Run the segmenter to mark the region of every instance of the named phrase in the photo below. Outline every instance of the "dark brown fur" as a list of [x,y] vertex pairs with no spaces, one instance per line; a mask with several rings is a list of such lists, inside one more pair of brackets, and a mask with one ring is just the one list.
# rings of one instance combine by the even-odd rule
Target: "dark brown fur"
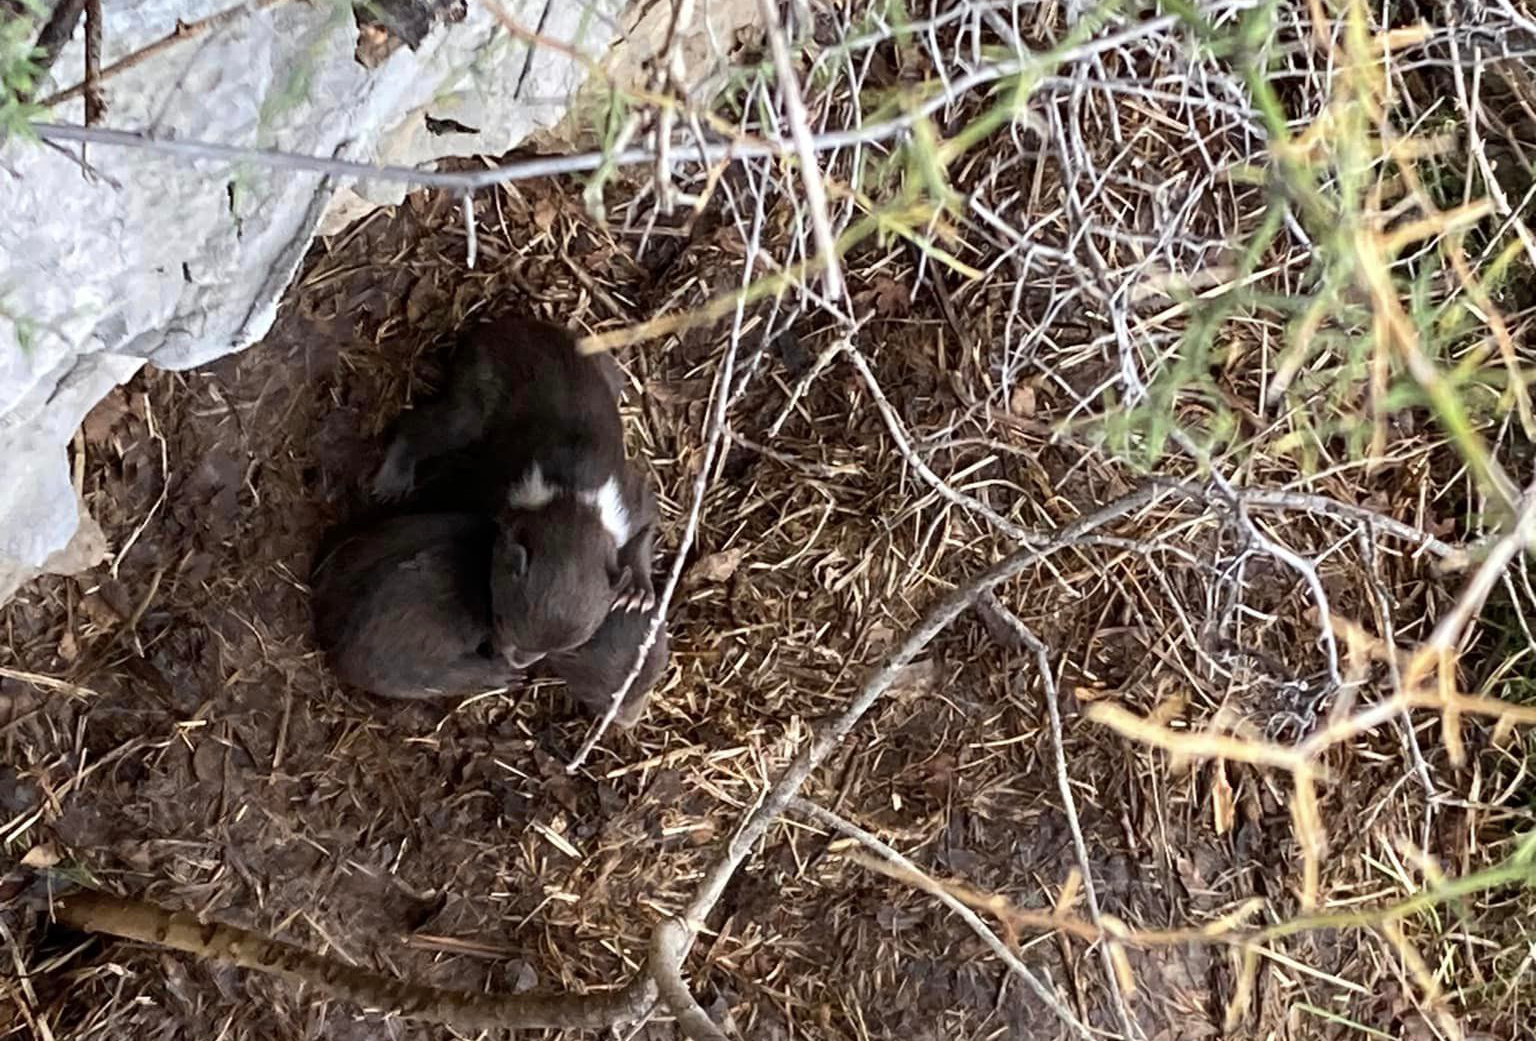
[[428,698],[468,694],[519,683],[522,675],[495,648],[490,625],[490,591],[486,576],[496,527],[490,519],[471,514],[407,515],[387,520],[338,541],[321,559],[312,578],[316,638],[336,675],[345,683],[378,695],[395,698]]
[[[418,699],[459,696],[520,683],[523,677],[494,647],[488,570],[496,529],[492,520],[473,514],[421,514],[391,518],[335,538],[312,575],[316,638],[338,678],[353,687],[384,697]],[[612,695],[628,676],[653,615],[615,607],[588,641],[576,648],[551,654],[544,660],[543,671],[565,682],[574,700],[595,716],[605,714]],[[642,715],[651,689],[664,669],[670,649],[664,624],[615,721],[620,726],[631,727]],[[630,476],[647,493],[637,473]]]
[[[593,638],[577,650],[548,655],[540,669],[562,680],[575,700],[594,716],[600,717],[607,711],[612,699],[634,666],[639,649],[655,613],[613,610]],[[641,669],[613,721],[626,729],[634,725],[644,712],[651,689],[661,676],[669,657],[669,635],[664,621]]]
[[[632,523],[633,536],[619,546],[584,498],[627,471],[617,402],[621,381],[616,363],[608,355],[581,355],[566,330],[528,318],[509,317],[484,323],[467,334],[455,355],[442,395],[403,416],[373,485],[376,498],[388,500],[412,496],[416,509],[473,511],[497,520],[489,571],[496,644],[510,659],[526,665],[546,653],[570,650],[591,639],[615,603],[645,607],[655,602],[648,561],[651,532]],[[515,489],[524,488],[535,466],[549,497],[530,505],[508,502]]]
[[[613,608],[592,638],[573,651],[551,654],[544,661],[545,670],[565,682],[574,699],[597,717],[606,713],[612,698],[629,675],[655,613],[650,607],[621,602]],[[635,566],[649,576],[653,567],[654,535],[657,510],[654,492],[643,472],[631,464],[625,469],[624,502],[642,531],[633,548]],[[654,642],[614,721],[625,728],[632,726],[642,716],[652,687],[660,677],[669,658],[670,640],[664,619]]]

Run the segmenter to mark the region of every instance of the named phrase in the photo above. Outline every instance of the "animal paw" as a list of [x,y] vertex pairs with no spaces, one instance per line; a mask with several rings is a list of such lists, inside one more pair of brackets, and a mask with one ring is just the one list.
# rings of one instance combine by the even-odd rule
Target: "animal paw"
[[659,601],[649,575],[637,576],[631,573],[630,577],[620,588],[613,605],[616,611],[645,613],[654,609]]

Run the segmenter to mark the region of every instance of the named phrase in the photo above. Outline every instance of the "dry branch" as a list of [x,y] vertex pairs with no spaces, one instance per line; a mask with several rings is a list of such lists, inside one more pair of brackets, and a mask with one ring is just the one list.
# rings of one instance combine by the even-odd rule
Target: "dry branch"
[[102,0],[86,0],[85,13],[85,48],[84,61],[85,65],[84,82],[86,87],[85,124],[89,126],[98,123],[107,110],[99,88],[103,23]]
[[837,246],[828,209],[827,196],[799,80],[780,19],[778,0],[759,0],[758,8],[770,46],[794,146],[799,158],[799,172],[823,273],[824,292],[828,302],[837,303],[843,295],[843,281],[839,265]]
[[[289,1],[285,0],[252,0],[192,22],[178,22],[176,28],[168,35],[100,69],[93,80],[97,88],[105,81],[142,63],[181,42],[249,15]],[[50,108],[63,102],[85,94],[92,84],[89,75],[84,81],[39,100],[38,105],[43,108]]]
[[1148,485],[1076,521],[1051,536],[1041,536],[1039,545],[1019,550],[992,567],[972,577],[931,606],[886,660],[872,671],[849,706],[820,731],[781,774],[731,838],[721,858],[704,874],[682,918],[695,935],[720,899],[730,881],[767,831],[783,814],[814,771],[845,738],[923,649],[982,595],[1045,556],[1071,545],[1074,539],[1158,499],[1158,490]]
[[82,16],[86,0],[57,0],[48,19],[41,29],[36,40],[36,47],[40,54],[37,61],[38,77],[42,77],[49,71],[60,53],[73,36]]
[[219,962],[275,975],[367,1009],[471,1031],[540,1028],[593,1030],[641,1019],[655,998],[655,987],[644,973],[622,989],[583,995],[492,995],[430,987],[375,973],[233,926],[201,921],[191,913],[170,911],[146,902],[95,892],[75,892],[53,900],[53,912],[58,921],[74,928],[157,945]]
[[681,976],[680,964],[690,944],[691,935],[686,925],[676,918],[668,918],[657,924],[652,933],[649,967],[662,1001],[673,1015],[680,1030],[692,1041],[728,1041],[726,1035],[719,1029],[695,1000]]
[[939,883],[896,850],[867,831],[822,807],[797,797],[790,804],[794,810],[852,838],[878,853],[885,863],[860,860],[864,864],[927,892],[953,911],[1052,1011],[1072,1031],[1085,1038],[1093,1038],[1092,1033],[1067,1009],[1058,996],[1025,965],[972,910],[968,903],[953,892],[952,887]]
[[[993,593],[986,593],[983,599],[985,606],[1005,624],[1034,658],[1041,679],[1042,693],[1049,718],[1057,786],[1072,836],[1084,893],[1094,926],[1102,931],[1104,922],[1093,877],[1093,870],[1070,782],[1058,691],[1049,651],[1044,642],[1015,614],[999,601]],[[1107,983],[1115,1002],[1116,1011],[1127,1038],[1145,1036],[1127,1005],[1117,966],[1124,963],[1115,940],[1109,937],[1099,950]]]

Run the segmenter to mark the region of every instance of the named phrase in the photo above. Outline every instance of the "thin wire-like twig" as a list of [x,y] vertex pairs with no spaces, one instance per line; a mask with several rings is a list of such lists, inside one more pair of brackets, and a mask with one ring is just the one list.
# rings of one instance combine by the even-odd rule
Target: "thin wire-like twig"
[[[981,599],[1007,626],[1034,657],[1041,680],[1051,733],[1056,782],[1073,840],[1074,849],[1091,920],[1097,929],[1105,930],[1093,875],[1092,862],[1082,830],[1068,770],[1058,692],[1048,648],[1028,626],[990,591]],[[1144,1037],[1143,1032],[1127,1004],[1115,963],[1114,940],[1106,940],[1099,952],[1107,983],[1115,1000],[1116,1011],[1127,1038]]]
[[794,812],[812,819],[863,844],[899,868],[910,883],[937,899],[961,919],[1004,964],[1015,975],[1019,977],[1056,1016],[1084,1038],[1092,1036],[1064,1005],[1059,996],[1018,958],[1015,954],[978,915],[909,859],[874,835],[837,814],[803,798],[796,797],[788,804]]
[[[638,647],[635,659],[623,682],[613,693],[608,708],[591,730],[566,767],[567,773],[574,773],[582,766],[613,721],[644,667],[645,662],[659,635],[679,583],[700,523],[715,459],[727,427],[727,420],[732,400],[746,388],[735,386],[734,376],[742,335],[745,300],[739,298],[733,321],[729,348],[716,375],[711,408],[704,437],[704,455],[694,479],[690,509],[667,580],[661,592],[650,624]],[[743,264],[742,285],[750,283],[758,254],[765,215],[763,194],[759,191]]]
[[[598,151],[517,160],[481,171],[439,172],[198,140],[156,137],[119,129],[40,122],[29,124],[32,131],[45,140],[95,143],[154,152],[189,161],[204,160],[249,163],[267,168],[464,191],[537,178],[589,172],[603,166],[653,165],[657,157],[650,148],[628,148],[608,153]],[[810,146],[818,152],[892,140],[905,135],[918,123],[951,102],[953,97],[1030,70],[1040,60],[1032,57],[985,66],[949,85],[952,92],[926,101],[893,118],[847,130],[813,134]],[[675,143],[672,150],[673,161],[710,163],[754,157],[777,157],[796,153],[794,142],[745,139],[699,145]],[[1163,16],[1053,54],[1052,61],[1058,64],[1080,59],[1171,28],[1179,22],[1175,16]]]
[[800,178],[818,251],[821,257],[824,292],[828,303],[837,303],[843,295],[843,282],[821,169],[816,157],[817,149],[799,82],[780,18],[778,0],[759,0],[758,7],[775,65],[786,117],[799,161]]

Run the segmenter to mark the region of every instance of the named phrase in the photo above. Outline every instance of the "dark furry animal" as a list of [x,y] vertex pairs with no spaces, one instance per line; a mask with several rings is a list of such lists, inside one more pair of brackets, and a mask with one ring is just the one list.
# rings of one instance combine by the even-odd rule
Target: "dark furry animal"
[[[544,662],[544,670],[564,681],[574,698],[598,718],[602,716],[633,667],[654,615],[651,607],[619,604],[612,610],[594,635],[577,649],[549,655]],[[614,722],[626,728],[636,723],[644,711],[650,691],[664,670],[669,654],[669,637],[664,619],[639,673],[620,706]],[[653,565],[655,521],[658,517],[654,493],[644,475],[634,466],[626,466],[624,501],[633,504],[634,515],[647,534],[634,548],[633,566],[650,573]]]
[[522,673],[498,650],[492,634],[490,588],[486,578],[497,527],[492,520],[472,513],[398,516],[339,539],[322,557],[312,576],[315,636],[336,675],[347,684],[378,695],[395,698],[429,698],[473,693],[520,683]]
[[[607,712],[612,699],[634,666],[640,646],[655,613],[613,610],[590,641],[575,650],[551,654],[541,664],[541,670],[562,680],[575,700],[589,712],[599,718]],[[624,728],[632,727],[644,712],[650,692],[665,668],[669,654],[669,635],[664,621],[640,671],[621,705],[614,722]]]
[[612,609],[647,610],[655,601],[649,563],[655,512],[632,494],[636,486],[625,460],[618,402],[621,375],[611,356],[580,354],[570,334],[556,326],[523,317],[506,317],[480,324],[467,335],[455,353],[443,394],[403,416],[372,485],[375,498],[386,501],[414,498],[416,509],[472,511],[494,519],[497,528],[488,575],[496,646],[513,664],[528,665],[549,653],[573,650],[592,638]]
[[[396,517],[335,537],[311,575],[316,638],[335,674],[348,685],[383,697],[415,699],[461,696],[520,684],[524,673],[495,647],[488,575],[497,526],[491,519],[474,514],[422,514]],[[631,669],[654,614],[616,608],[610,611],[593,636],[577,648],[549,654],[541,665],[542,673],[562,679],[578,704],[600,718]],[[626,728],[637,722],[670,654],[668,635],[664,624],[614,722]]]

